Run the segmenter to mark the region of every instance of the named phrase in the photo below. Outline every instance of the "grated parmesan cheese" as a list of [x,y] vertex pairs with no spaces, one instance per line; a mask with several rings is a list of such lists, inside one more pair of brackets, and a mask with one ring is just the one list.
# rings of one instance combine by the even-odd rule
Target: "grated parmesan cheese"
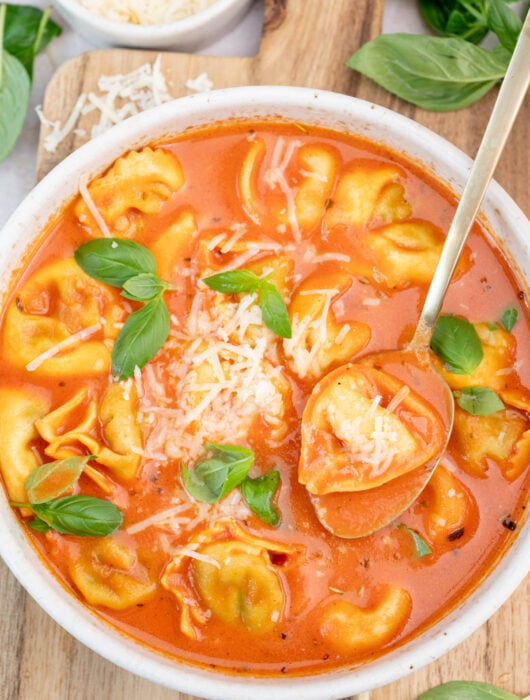
[[[127,74],[101,75],[97,84],[98,93],[94,92],[82,93],[77,100],[70,114],[62,125],[60,121],[51,121],[45,117],[41,107],[37,107],[36,111],[42,125],[47,127],[48,131],[43,140],[43,147],[47,152],[54,153],[67,136],[72,133],[93,138],[103,133],[116,124],[140,112],[167,102],[174,98],[169,91],[166,80],[161,70],[161,54],[153,63],[146,63]],[[188,90],[195,92],[207,92],[213,88],[213,83],[204,72],[195,78],[188,80],[185,85]],[[84,131],[75,128],[79,118],[94,112],[99,119],[92,127],[88,136]]]
[[167,24],[184,19],[211,6],[217,0],[77,0],[78,4],[91,12],[116,22],[135,24],[148,25]]

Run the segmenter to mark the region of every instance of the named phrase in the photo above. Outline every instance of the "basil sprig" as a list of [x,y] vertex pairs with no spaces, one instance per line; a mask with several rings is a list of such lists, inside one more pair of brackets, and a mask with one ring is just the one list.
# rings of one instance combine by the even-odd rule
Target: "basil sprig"
[[[504,76],[522,25],[521,18],[502,0],[420,0],[419,5],[425,21],[443,37],[425,36],[403,33],[381,35],[363,45],[349,60],[348,65],[376,82],[391,93],[426,110],[445,111],[460,109],[471,105],[483,96]],[[491,30],[497,37],[501,45],[488,51],[476,45]]]
[[172,287],[156,275],[156,261],[150,250],[134,241],[110,237],[94,239],[80,246],[74,253],[75,260],[86,274],[108,285],[122,288],[122,294],[125,298],[140,302],[145,302],[143,306],[129,314],[115,341],[112,352],[112,373],[122,380],[133,376],[136,367],[141,369],[160,349],[168,337],[170,329],[170,315],[162,294]]
[[192,497],[201,502],[212,503],[218,502],[239,485],[244,500],[252,511],[265,523],[274,526],[279,523],[279,515],[272,502],[280,482],[280,476],[278,471],[274,470],[263,476],[255,478],[248,477],[248,473],[254,462],[254,452],[244,446],[206,442],[205,446],[210,454],[207,459],[200,461],[192,471],[183,464],[182,468],[182,477],[185,488]]
[[291,326],[286,305],[278,289],[266,278],[261,278],[251,271],[246,269],[239,269],[218,273],[201,280],[213,290],[226,294],[249,293],[257,294],[263,321],[267,328],[280,337],[291,338],[292,334]]
[[451,681],[435,687],[423,693],[417,697],[417,700],[525,700],[529,700],[530,696],[523,698],[508,691],[483,682],[475,681]]
[[61,34],[61,28],[54,22],[49,19],[51,10],[47,9],[44,13],[38,8],[8,4],[0,4],[0,161],[4,159],[12,150],[21,132],[29,104],[34,61],[37,54],[45,48],[53,37]]
[[397,527],[408,533],[412,537],[415,549],[416,554],[416,558],[421,558],[428,555],[432,554],[432,550],[422,537],[420,536],[418,532],[410,528],[404,524],[399,524]]
[[469,413],[478,416],[487,416],[505,408],[504,404],[497,394],[491,388],[482,386],[471,386],[453,392],[459,406]]
[[76,456],[40,465],[31,472],[25,482],[25,486],[28,499],[28,503],[12,502],[12,506],[30,509],[35,517],[28,525],[39,532],[46,532],[51,529],[63,534],[82,536],[106,536],[111,534],[121,525],[123,518],[121,511],[112,502],[92,496],[80,495],[60,496],[78,480],[85,466],[95,456],[89,455],[84,457]]
[[483,351],[479,336],[473,324],[462,318],[450,315],[442,315],[438,319],[434,329],[430,344],[433,351],[445,364],[448,371],[457,374],[471,374],[478,366],[483,358]]

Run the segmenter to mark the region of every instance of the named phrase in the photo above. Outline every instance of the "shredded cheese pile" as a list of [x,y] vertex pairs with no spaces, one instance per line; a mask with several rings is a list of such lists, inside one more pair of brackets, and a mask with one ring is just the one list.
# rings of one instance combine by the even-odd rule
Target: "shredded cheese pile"
[[80,5],[89,11],[111,20],[124,23],[148,25],[165,24],[181,20],[205,9],[212,5],[216,0],[77,0]]
[[[41,107],[37,107],[37,113],[42,124],[50,129],[43,140],[43,147],[47,152],[54,153],[61,142],[72,132],[78,136],[92,138],[103,133],[116,124],[137,113],[173,100],[160,66],[161,56],[159,55],[153,64],[147,63],[126,74],[104,75],[98,79],[98,92],[81,93],[65,122],[48,120],[44,115]],[[214,85],[205,72],[195,78],[185,81],[186,88],[193,92],[208,92]],[[92,127],[88,135],[85,130],[75,128],[78,118],[93,112],[99,113],[98,121]]]

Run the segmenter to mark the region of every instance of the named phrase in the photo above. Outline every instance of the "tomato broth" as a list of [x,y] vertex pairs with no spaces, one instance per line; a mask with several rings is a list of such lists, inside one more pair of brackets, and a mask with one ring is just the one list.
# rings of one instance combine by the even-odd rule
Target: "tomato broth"
[[[390,449],[416,456],[419,441],[382,390],[352,386],[353,397],[368,410],[355,413],[339,392],[331,392],[316,419],[310,411],[327,374],[375,352],[398,349],[410,340],[455,207],[455,197],[429,174],[403,156],[358,137],[295,123],[236,121],[192,131],[127,154],[91,182],[52,221],[33,246],[7,297],[1,328],[0,369],[0,465],[4,483],[29,538],[66,588],[99,616],[142,643],[185,662],[234,673],[274,676],[309,674],[363,664],[412,638],[450,611],[477,587],[510,545],[522,520],[529,486],[530,436],[529,320],[526,299],[503,254],[479,224],[475,224],[443,306],[443,318],[457,340],[461,322],[478,344],[480,355],[473,368],[456,368],[440,354],[433,357],[459,400],[449,447],[424,490],[399,518],[366,536],[351,539],[332,534],[318,520],[313,502],[327,493],[362,491],[370,506],[362,520],[378,509],[378,488],[399,478],[374,463],[375,425],[381,425]],[[151,251],[157,270],[137,265],[134,292],[123,297],[123,284],[110,285],[83,270],[73,254],[85,243],[108,239],[117,250],[127,240]],[[112,503],[124,519],[112,532],[72,534],[45,509],[59,498],[85,495]],[[58,462],[60,479],[68,458],[87,458],[72,465],[80,474],[60,492],[47,475],[39,477],[51,495],[39,512],[30,475],[47,463]],[[322,470],[303,483],[300,462],[304,421],[310,421],[316,452],[328,435]],[[151,304],[152,316],[121,345],[133,372],[122,372],[114,351],[131,315]],[[243,463],[249,470],[231,490],[213,479],[215,468],[230,474]],[[203,282],[216,274],[250,271],[245,290],[241,276],[228,276],[229,291],[220,291]],[[157,284],[159,279],[168,284],[150,297],[139,284]],[[151,353],[142,344],[160,335],[163,343]],[[355,471],[350,455],[357,450],[366,471]],[[290,332],[276,332],[285,307]],[[267,302],[272,306],[272,321],[266,326]]]

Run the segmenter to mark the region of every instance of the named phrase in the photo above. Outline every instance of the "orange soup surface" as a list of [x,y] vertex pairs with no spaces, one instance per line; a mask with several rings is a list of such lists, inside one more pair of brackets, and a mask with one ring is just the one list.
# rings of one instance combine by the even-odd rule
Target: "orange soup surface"
[[[31,540],[66,588],[111,624],[149,646],[187,662],[231,672],[269,675],[306,674],[365,663],[416,635],[447,613],[479,584],[505,552],[522,521],[529,484],[530,432],[529,316],[525,296],[502,254],[475,224],[444,304],[441,344],[452,330],[457,348],[463,331],[474,337],[478,361],[463,371],[438,354],[433,358],[458,398],[448,449],[421,494],[396,518],[371,532],[371,525],[399,486],[420,472],[438,421],[435,407],[422,409],[409,388],[359,368],[358,361],[372,353],[401,348],[410,340],[455,207],[453,196],[413,163],[370,142],[310,126],[271,122],[237,122],[196,130],[125,155],[94,180],[48,224],[13,283],[2,317],[0,357],[0,465],[5,488]],[[150,253],[156,268],[137,262],[119,283],[109,284],[84,271],[74,254],[84,243],[107,240],[113,253],[131,241]],[[113,504],[124,519],[109,533],[72,534],[57,514],[57,501],[87,495]],[[320,523],[318,507],[352,509],[361,503],[354,518],[366,535],[341,537]],[[41,466],[55,462],[61,468],[44,473]]]

